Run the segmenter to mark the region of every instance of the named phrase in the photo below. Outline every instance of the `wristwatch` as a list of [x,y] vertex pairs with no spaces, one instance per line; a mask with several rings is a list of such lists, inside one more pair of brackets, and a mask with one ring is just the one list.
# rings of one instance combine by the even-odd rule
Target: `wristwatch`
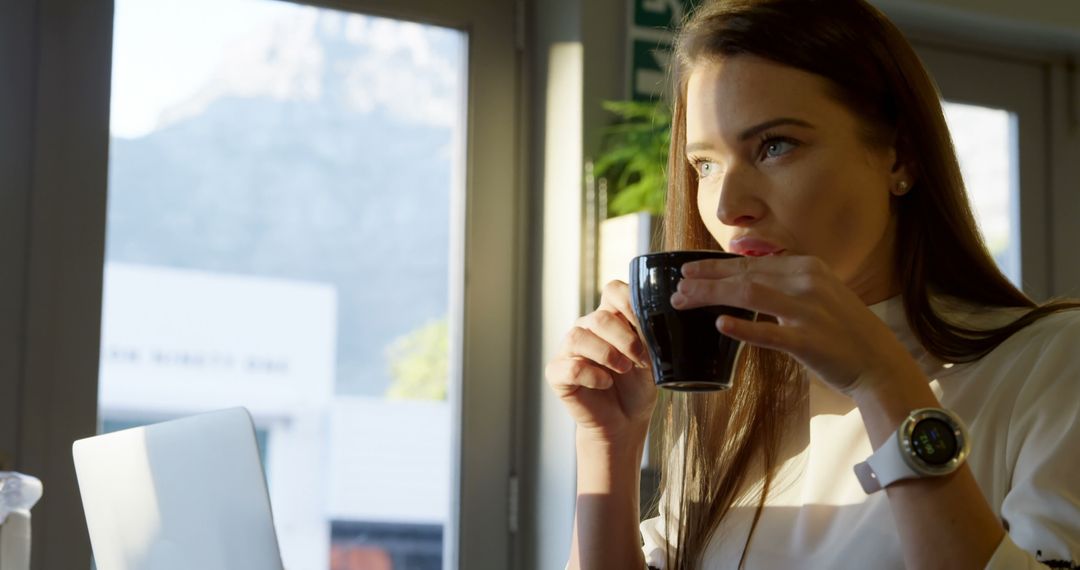
[[950,411],[937,408],[922,408],[914,411],[904,420],[894,434],[865,461],[854,466],[855,473],[866,494],[871,494],[899,480],[946,475],[955,471],[962,465],[971,450],[966,429],[959,417]]

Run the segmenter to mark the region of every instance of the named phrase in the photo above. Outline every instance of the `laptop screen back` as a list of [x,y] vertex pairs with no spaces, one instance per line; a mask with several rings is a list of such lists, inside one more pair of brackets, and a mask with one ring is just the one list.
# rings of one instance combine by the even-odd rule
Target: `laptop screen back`
[[240,568],[255,570],[283,570],[251,416],[242,408],[235,408],[107,434],[75,441],[73,455],[97,570],[234,570]]

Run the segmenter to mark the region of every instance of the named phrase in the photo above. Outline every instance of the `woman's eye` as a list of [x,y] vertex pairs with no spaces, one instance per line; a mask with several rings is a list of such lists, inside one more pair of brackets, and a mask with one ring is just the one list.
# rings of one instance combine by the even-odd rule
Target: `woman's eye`
[[715,162],[711,161],[699,161],[696,165],[697,170],[700,178],[706,178],[710,176],[716,172],[718,166]]
[[791,141],[778,138],[773,138],[764,142],[762,146],[762,158],[774,158],[785,155],[797,146]]

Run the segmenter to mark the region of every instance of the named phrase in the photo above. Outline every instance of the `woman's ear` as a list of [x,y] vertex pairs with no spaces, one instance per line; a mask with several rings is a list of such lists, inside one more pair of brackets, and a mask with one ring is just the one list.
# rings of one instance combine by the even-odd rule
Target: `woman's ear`
[[913,173],[914,169],[908,162],[896,161],[892,169],[890,180],[890,192],[897,196],[901,196],[907,193],[914,187],[916,178]]
[[891,179],[890,192],[898,196],[904,195],[913,188],[918,177],[918,169],[916,163],[909,158],[911,154],[908,149],[906,138],[902,134],[898,134],[892,149],[893,164],[891,170]]

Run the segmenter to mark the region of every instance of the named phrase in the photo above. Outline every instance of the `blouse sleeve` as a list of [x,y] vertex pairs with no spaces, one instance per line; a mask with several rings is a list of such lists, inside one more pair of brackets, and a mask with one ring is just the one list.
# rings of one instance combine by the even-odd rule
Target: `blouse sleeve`
[[665,559],[666,541],[664,537],[664,529],[665,523],[662,515],[644,521],[640,524],[640,528],[643,541],[643,551],[647,568],[661,570],[665,569]]
[[991,570],[1039,568],[1080,568],[1080,474],[1077,469],[1077,456],[1080,452],[1080,312],[1072,311],[1047,318],[1047,329],[1036,336],[1034,346],[1019,355],[1015,364],[1030,371],[1014,405],[1006,448],[1007,464],[1012,467],[1011,486],[1001,505],[1001,517],[1008,533],[997,549],[986,569]]
[[[640,529],[643,546],[642,546],[647,568],[654,570],[666,570],[667,552],[669,544],[666,531],[668,517],[672,519],[676,526],[678,521],[678,514],[669,513],[669,496],[678,497],[681,492],[681,485],[677,482],[670,488],[662,489],[658,503],[658,516],[644,520],[640,524]],[[681,434],[676,440],[673,449],[669,450],[665,465],[678,465],[682,464],[685,441]]]

